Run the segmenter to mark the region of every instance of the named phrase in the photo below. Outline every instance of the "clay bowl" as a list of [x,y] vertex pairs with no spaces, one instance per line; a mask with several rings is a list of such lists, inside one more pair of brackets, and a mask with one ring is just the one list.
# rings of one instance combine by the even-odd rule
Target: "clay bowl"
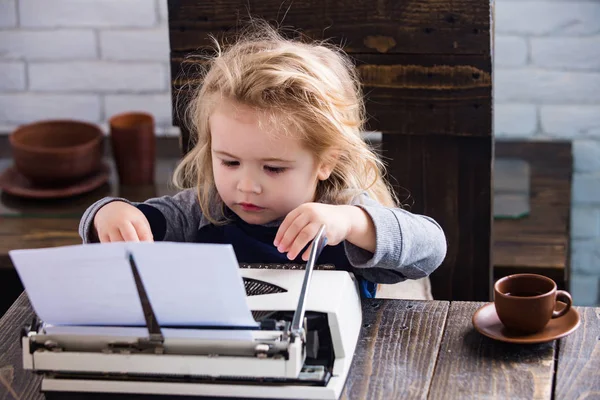
[[100,169],[103,150],[103,134],[100,128],[95,125],[83,122],[66,120],[36,122],[18,127],[9,137],[16,169],[34,185],[42,187],[55,187],[69,184],[77,181],[96,172]]

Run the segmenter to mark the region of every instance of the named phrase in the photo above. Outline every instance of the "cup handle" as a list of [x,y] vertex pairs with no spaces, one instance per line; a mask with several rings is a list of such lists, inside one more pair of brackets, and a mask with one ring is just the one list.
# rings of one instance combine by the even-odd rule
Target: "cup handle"
[[572,300],[571,295],[567,292],[562,290],[558,290],[556,294],[556,301],[560,300],[566,304],[565,308],[560,311],[553,311],[552,315],[552,319],[560,317],[566,314],[570,309],[572,305]]

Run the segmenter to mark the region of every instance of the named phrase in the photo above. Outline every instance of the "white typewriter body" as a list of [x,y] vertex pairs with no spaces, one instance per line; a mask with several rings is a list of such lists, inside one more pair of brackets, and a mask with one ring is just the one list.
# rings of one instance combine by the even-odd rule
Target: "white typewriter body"
[[146,327],[66,326],[49,326],[39,321],[24,329],[21,336],[24,368],[43,374],[42,391],[215,396],[255,398],[337,399],[342,391],[349,371],[362,323],[360,298],[357,283],[351,272],[313,269],[307,265],[306,270],[256,269],[239,269],[246,283],[263,284],[285,290],[280,292],[246,296],[251,312],[272,316],[263,320],[259,328],[224,330],[220,328],[154,327],[149,319]]

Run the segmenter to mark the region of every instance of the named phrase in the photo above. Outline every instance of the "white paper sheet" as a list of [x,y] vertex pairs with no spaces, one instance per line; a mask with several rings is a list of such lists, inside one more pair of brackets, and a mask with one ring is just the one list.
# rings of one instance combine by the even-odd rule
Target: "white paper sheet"
[[158,242],[91,244],[42,249],[14,250],[9,253],[37,315],[45,322],[54,325],[79,325],[145,326],[145,321],[127,254],[132,254],[160,326],[221,327],[257,327],[247,304],[243,282],[233,248],[227,245]]

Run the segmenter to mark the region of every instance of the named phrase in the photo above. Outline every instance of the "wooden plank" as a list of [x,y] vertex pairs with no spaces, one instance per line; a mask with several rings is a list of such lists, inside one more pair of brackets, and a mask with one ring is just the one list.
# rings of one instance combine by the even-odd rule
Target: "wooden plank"
[[433,217],[444,229],[448,245],[447,254],[443,264],[431,275],[433,298],[447,300],[488,300],[491,281],[490,252],[491,210],[491,139],[438,136],[413,136],[383,135],[382,145],[384,158],[394,160],[389,166],[388,171],[399,198],[409,211]]
[[[552,399],[552,379],[554,371],[555,342],[535,345],[518,345],[508,344],[493,340],[480,334],[473,328],[471,320],[475,311],[486,303],[462,302],[452,302],[450,308],[431,387],[428,399]],[[555,397],[560,400],[565,397]]]
[[490,5],[488,1],[474,0],[403,0],[399,1],[385,0],[376,2],[369,0],[303,0],[299,1],[285,0],[220,0],[208,2],[200,0],[169,0],[169,20],[171,49],[177,51],[186,51],[211,46],[208,33],[235,32],[241,22],[257,16],[284,28],[289,36],[297,36],[296,30],[301,29],[302,34],[314,39],[334,38],[334,42],[343,44],[346,51],[368,53],[453,54],[489,54],[490,40]]
[[566,261],[568,254],[569,245],[566,241],[560,244],[544,243],[533,243],[525,241],[512,242],[496,242],[494,246],[493,257],[493,264],[495,268],[501,267],[510,268],[530,268],[534,270],[538,268],[551,268],[564,270],[566,266]]
[[436,360],[448,309],[448,302],[365,300],[363,304],[363,326],[351,368],[341,399],[345,400],[354,399],[425,399],[432,377],[433,369]]
[[[367,130],[398,134],[415,135],[432,135],[491,136],[491,60],[490,56],[420,55],[396,55],[352,54],[361,78],[369,120]],[[181,119],[194,92],[193,88],[201,84],[198,72],[205,66],[205,60],[197,57],[190,57],[185,53],[172,53],[171,58],[173,120],[174,125],[182,125]]]
[[523,159],[529,163],[531,172],[530,205],[530,212],[527,217],[513,220],[507,219],[495,220],[493,225],[494,237],[494,266],[505,268],[558,268],[566,270],[565,275],[568,282],[569,268],[571,196],[572,165],[573,161],[570,142],[548,142],[498,141],[495,146],[495,157]]
[[555,395],[555,399],[587,399],[600,398],[600,308],[576,307],[581,317],[581,325],[574,333],[560,340]]
[[353,54],[362,83],[369,120],[367,126],[368,130],[388,133],[410,135],[433,135],[491,136],[491,58],[487,56],[476,56],[396,55]]
[[21,328],[27,324],[31,323],[34,314],[26,295],[22,294],[5,315],[0,320],[0,400],[27,399],[44,399],[44,397],[39,391],[39,387],[42,377],[23,370],[22,363],[22,350],[18,339]]

